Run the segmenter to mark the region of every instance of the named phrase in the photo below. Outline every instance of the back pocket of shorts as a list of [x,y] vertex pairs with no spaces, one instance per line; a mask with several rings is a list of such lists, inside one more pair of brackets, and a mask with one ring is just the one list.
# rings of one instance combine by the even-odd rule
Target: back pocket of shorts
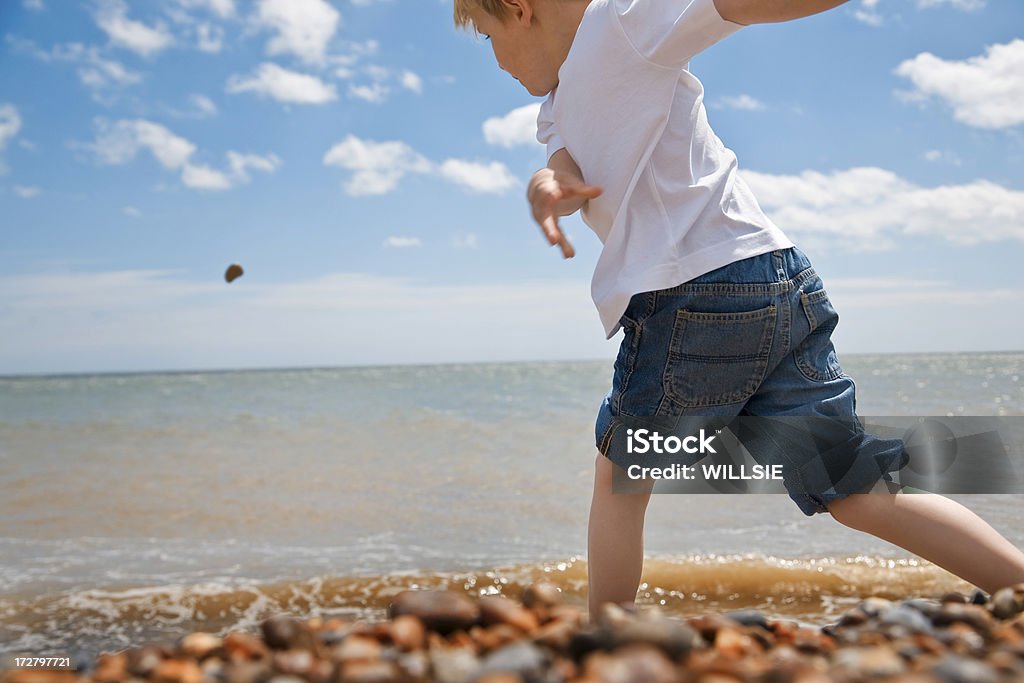
[[830,338],[838,323],[839,317],[837,312],[829,299],[825,288],[814,291],[800,293],[801,305],[810,327],[810,332],[794,351],[794,356],[799,370],[810,379],[820,381],[829,381],[837,378],[843,373]]
[[682,309],[676,312],[663,383],[665,395],[686,409],[727,404],[745,401],[753,395],[763,380],[768,364],[777,313],[776,306],[770,306],[753,311],[718,313],[699,312]]

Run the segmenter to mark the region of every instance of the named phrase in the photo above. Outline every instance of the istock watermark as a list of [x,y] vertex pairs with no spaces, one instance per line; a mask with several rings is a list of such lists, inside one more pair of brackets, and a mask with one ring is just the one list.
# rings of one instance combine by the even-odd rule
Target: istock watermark
[[965,493],[1024,494],[1024,416],[888,417],[758,416],[714,417],[616,416],[605,440],[605,455],[617,465],[613,478],[613,491],[634,492],[639,483],[656,493],[803,493],[812,495],[915,490],[947,494]]

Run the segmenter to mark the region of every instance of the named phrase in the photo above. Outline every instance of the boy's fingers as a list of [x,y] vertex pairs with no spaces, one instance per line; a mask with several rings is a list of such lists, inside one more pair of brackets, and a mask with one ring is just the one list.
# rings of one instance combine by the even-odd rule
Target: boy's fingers
[[595,198],[601,195],[603,191],[601,187],[586,185],[577,185],[563,188],[564,193],[568,195],[585,197],[590,198]]
[[548,214],[542,219],[541,226],[550,244],[554,245],[559,243],[562,234],[558,226],[556,218],[553,214]]
[[560,238],[558,243],[561,248],[564,258],[567,259],[571,258],[575,255],[574,249],[562,232],[559,231]]

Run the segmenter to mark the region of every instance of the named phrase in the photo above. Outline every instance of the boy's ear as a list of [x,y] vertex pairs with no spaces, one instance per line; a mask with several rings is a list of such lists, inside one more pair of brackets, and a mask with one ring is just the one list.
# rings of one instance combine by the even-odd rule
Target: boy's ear
[[511,18],[513,21],[527,25],[531,23],[534,17],[533,0],[502,0],[506,10],[506,16]]

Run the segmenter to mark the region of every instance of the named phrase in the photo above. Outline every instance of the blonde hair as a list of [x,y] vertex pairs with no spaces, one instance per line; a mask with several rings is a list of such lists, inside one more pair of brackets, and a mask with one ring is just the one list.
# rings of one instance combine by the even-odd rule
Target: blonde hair
[[465,28],[470,27],[475,31],[477,30],[469,14],[470,10],[478,7],[488,14],[504,22],[507,14],[507,10],[502,0],[454,0],[454,21],[456,26],[460,28]]

